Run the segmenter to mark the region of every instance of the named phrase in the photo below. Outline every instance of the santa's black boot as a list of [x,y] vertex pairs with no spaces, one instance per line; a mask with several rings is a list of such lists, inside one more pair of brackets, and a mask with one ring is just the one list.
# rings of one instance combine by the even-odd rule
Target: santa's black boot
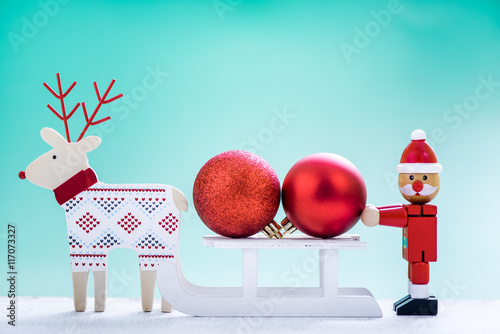
[[396,306],[396,302],[394,306],[397,315],[438,315],[438,300],[432,295],[426,299],[414,298],[402,298],[404,301],[397,305]]
[[409,294],[405,296],[397,301],[393,304],[393,310],[396,311],[397,307],[405,302],[410,299],[411,299],[411,295]]
[[411,294],[404,297],[395,303],[394,304],[394,309],[398,315],[437,315],[438,311],[438,301],[433,295],[429,295],[428,290],[428,285],[423,285],[411,284]]
[[411,281],[408,281],[408,295],[404,296],[404,297],[397,301],[393,304],[393,309],[395,312],[398,306],[399,305],[411,298],[411,288],[412,284]]

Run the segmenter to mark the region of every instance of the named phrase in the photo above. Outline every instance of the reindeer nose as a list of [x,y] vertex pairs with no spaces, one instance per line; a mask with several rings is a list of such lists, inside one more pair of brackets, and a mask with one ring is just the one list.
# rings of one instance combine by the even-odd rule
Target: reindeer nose
[[18,173],[20,179],[25,179],[26,178],[25,171],[20,171],[19,174]]
[[420,181],[415,181],[412,185],[413,190],[417,192],[420,192],[423,188],[423,183]]

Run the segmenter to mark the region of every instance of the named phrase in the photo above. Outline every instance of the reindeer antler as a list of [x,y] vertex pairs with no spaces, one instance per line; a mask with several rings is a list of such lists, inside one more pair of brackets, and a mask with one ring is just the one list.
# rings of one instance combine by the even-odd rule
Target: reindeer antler
[[67,141],[71,142],[70,136],[69,132],[68,121],[81,104],[77,103],[70,113],[67,116],[65,106],[64,99],[76,85],[76,81],[67,89],[65,93],[62,92],[62,86],[59,72],[56,74],[57,78],[59,95],[55,93],[52,89],[48,84],[44,82],[43,85],[61,102],[62,116],[49,104],[47,106],[58,118],[64,122]]
[[85,118],[87,123],[79,137],[77,141],[81,140],[89,127],[90,126],[96,125],[106,121],[111,118],[108,116],[100,120],[94,122],[93,120],[102,105],[102,104],[106,104],[111,102],[123,96],[123,94],[120,94],[110,99],[106,100],[106,98],[112,87],[115,82],[115,79],[113,79],[102,97],[101,96],[96,82],[94,82],[94,86],[99,103],[92,114],[89,119],[87,112],[86,107],[84,102],[82,102],[82,106],[84,113]]

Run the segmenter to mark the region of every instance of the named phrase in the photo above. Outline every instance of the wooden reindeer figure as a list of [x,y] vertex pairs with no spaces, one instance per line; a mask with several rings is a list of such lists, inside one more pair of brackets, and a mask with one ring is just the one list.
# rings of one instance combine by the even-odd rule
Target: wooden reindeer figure
[[[44,127],[41,131],[41,138],[53,148],[35,160],[19,176],[27,179],[37,185],[54,191],[56,199],[65,211],[67,223],[73,281],[74,305],[76,311],[85,311],[89,270],[93,270],[94,282],[95,311],[105,311],[107,257],[110,250],[117,248],[131,248],[137,251],[139,258],[141,285],[142,309],[150,312],[152,308],[157,267],[164,261],[177,261],[181,212],[187,210],[187,200],[180,190],[168,185],[152,184],[128,184],[112,185],[99,182],[96,174],[89,166],[86,154],[98,147],[101,141],[99,137],[93,136],[84,137],[86,130],[91,126],[106,121],[109,117],[97,121],[93,121],[100,107],[121,97],[121,95],[105,100],[115,81],[111,82],[105,93],[101,96],[96,83],[94,85],[99,104],[89,118],[84,102],[82,107],[86,121],[86,125],[76,142],[71,142],[68,125],[68,120],[79,107],[79,102],[68,115],[63,100],[77,83],[75,82],[63,93],[59,74],[57,74],[58,95],[44,82],[44,86],[61,102],[62,115],[56,112],[49,103],[48,108],[65,123],[66,139],[53,129]],[[163,312],[171,312],[171,306],[162,298],[161,308]]]

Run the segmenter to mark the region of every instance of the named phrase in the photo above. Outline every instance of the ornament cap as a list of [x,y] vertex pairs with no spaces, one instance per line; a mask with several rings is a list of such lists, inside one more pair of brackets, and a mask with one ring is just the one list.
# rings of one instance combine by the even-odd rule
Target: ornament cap
[[279,224],[283,227],[284,231],[283,235],[290,235],[296,231],[297,229],[290,221],[287,216]]
[[274,238],[279,239],[281,239],[283,236],[281,232],[280,233],[281,227],[281,226],[277,224],[273,219],[272,221],[268,223],[261,232],[265,235],[270,239]]

